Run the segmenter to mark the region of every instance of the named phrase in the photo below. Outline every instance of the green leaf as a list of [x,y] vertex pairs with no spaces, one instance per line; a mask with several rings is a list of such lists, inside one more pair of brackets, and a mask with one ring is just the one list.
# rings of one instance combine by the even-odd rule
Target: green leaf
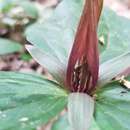
[[35,75],[31,75],[19,73],[9,72],[0,72],[0,129],[3,130],[12,130],[16,129],[17,130],[34,130],[38,126],[46,123],[55,116],[63,109],[66,104],[66,101],[67,95],[65,91],[61,89],[59,85],[54,82],[47,79],[43,77]]
[[91,128],[90,126],[89,130],[101,130],[94,118],[93,119],[93,120],[91,124]]
[[[27,28],[26,32],[27,40],[35,46],[40,51],[37,51],[36,50],[34,55],[34,48],[32,53],[32,51],[30,51],[32,55],[39,63],[47,68],[50,73],[54,76],[56,80],[60,82],[60,83],[64,81],[65,77],[65,73],[68,61],[69,55],[72,45],[74,39],[74,35],[77,27],[83,5],[83,0],[72,0],[74,1],[67,0],[63,0],[57,7],[54,11],[52,17],[51,17],[43,23],[41,25],[40,23],[36,24],[33,25],[28,28]],[[68,25],[68,21],[70,21],[69,23]],[[45,54],[44,55],[44,56],[41,55]],[[38,52],[40,53],[39,55]],[[41,57],[40,59],[38,58]],[[71,18],[71,22],[70,20]]]
[[100,130],[117,130],[115,129],[122,130],[129,130],[130,128],[130,114],[129,110],[130,106],[130,91],[122,87],[119,83],[115,82],[107,85],[101,89],[99,91],[97,94],[97,98],[95,110],[95,120],[97,125],[99,126]]
[[[26,30],[26,34],[28,41],[29,41],[42,51],[47,54],[50,54],[58,58],[65,65],[68,60],[68,59],[73,42],[78,23],[79,21],[83,6],[83,0],[78,1],[76,0],[71,1],[65,0],[63,0],[56,8],[53,13],[51,17],[43,23],[38,23],[31,26]],[[100,51],[102,52],[100,56],[100,63],[102,63],[113,58],[123,54],[125,52],[129,51],[130,47],[129,46],[129,41],[130,41],[129,37],[130,23],[129,25],[130,20],[126,18],[119,16],[113,11],[107,8],[104,8],[100,22],[99,28],[98,31],[99,39],[104,43],[101,45],[99,44]]]
[[52,56],[48,54],[46,54],[42,52],[37,48],[33,46],[29,45],[26,45],[26,48],[35,60],[41,65],[47,69],[58,82],[63,83],[65,78],[65,70],[66,70],[64,65],[58,60],[60,59],[56,59],[58,58]]
[[3,55],[16,52],[22,51],[23,48],[21,44],[14,41],[2,38],[0,38],[0,55]]
[[98,86],[104,86],[102,85],[109,83],[107,82],[111,82],[111,80],[124,71],[129,67],[130,67],[130,52],[127,53],[122,55],[107,61],[100,65],[99,73],[99,77]]
[[[94,119],[91,126],[89,130],[126,130],[130,130],[130,110],[129,112],[130,106],[130,91],[121,86],[118,82],[114,82],[109,84],[108,84],[104,87],[101,89],[97,91],[96,97],[95,110],[94,115]],[[65,114],[65,116],[58,119],[53,125],[52,130],[72,130],[70,126],[69,126],[67,114]],[[130,76],[128,79],[130,80]]]
[[105,7],[102,14],[101,23],[99,29],[99,33],[100,31],[99,35],[101,36],[102,29],[103,30],[105,30],[104,33],[105,36],[107,31],[108,38],[107,36],[108,40],[107,39],[108,43],[106,48],[105,51],[101,54],[100,58],[100,62],[102,63],[115,57],[121,55],[125,52],[125,53],[129,51],[130,49],[130,36],[129,38],[130,30],[130,20],[124,17],[120,16],[117,15],[116,12],[113,11],[108,8]]
[[[54,11],[51,17],[43,23],[41,25],[40,23],[36,24],[33,25],[26,30],[26,35],[29,42],[33,44],[38,48],[45,53],[53,56],[58,58],[63,64],[66,64],[68,60],[69,55],[72,45],[74,38],[75,33],[78,23],[83,5],[83,0],[71,0],[73,1],[68,0],[64,0],[60,2],[60,3]],[[68,23],[69,20],[69,25]]]

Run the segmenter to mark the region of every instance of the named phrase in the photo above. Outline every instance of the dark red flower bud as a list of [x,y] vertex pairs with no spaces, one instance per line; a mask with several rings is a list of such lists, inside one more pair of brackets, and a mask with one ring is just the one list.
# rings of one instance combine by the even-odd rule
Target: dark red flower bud
[[86,0],[85,3],[84,8],[80,21],[77,31],[76,35],[68,63],[67,74],[66,81],[67,79],[67,84],[71,92],[81,92],[90,94],[94,89],[95,89],[98,78],[99,66],[99,61],[98,46],[98,42],[97,31],[98,23],[102,7],[103,0]]

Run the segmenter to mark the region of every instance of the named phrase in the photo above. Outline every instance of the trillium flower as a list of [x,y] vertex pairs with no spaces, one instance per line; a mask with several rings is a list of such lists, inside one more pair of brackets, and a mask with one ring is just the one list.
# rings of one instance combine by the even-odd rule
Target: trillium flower
[[102,0],[86,0],[85,3],[83,13],[78,27],[77,32],[72,50],[70,56],[67,71],[67,81],[70,91],[75,92],[79,92],[88,93],[90,94],[95,87],[98,79],[99,63],[98,44],[97,30],[98,22],[101,11]]
[[[69,94],[68,99],[68,116],[69,122],[73,130],[86,130],[90,127],[93,116],[94,110],[94,97],[96,93],[96,89],[101,88],[105,84],[110,82],[117,76],[128,68],[130,64],[129,57],[130,59],[130,53],[126,53],[103,63],[99,65],[98,39],[97,32],[98,25],[103,3],[103,0],[85,0],[84,6],[78,27],[76,25],[77,30],[73,39],[71,39],[71,31],[67,31],[70,33],[68,34],[64,34],[64,30],[70,29],[69,27],[76,23],[67,23],[68,17],[65,20],[67,21],[60,21],[52,17],[51,20],[46,23],[43,29],[45,33],[37,40],[36,36],[34,37],[28,35],[28,40],[34,45],[26,45],[27,49],[37,62],[43,66],[48,69],[49,73],[53,76],[53,79],[65,89],[66,89]],[[55,12],[60,18],[60,10],[62,7],[62,5],[66,5],[63,1],[59,7]],[[37,26],[37,30],[35,30],[35,34],[40,34],[41,26]],[[54,36],[56,32],[59,36],[58,39]],[[67,41],[68,39],[68,43],[62,44],[63,40]],[[32,30],[27,30],[28,34],[34,33],[30,31]],[[62,14],[66,17],[66,11]],[[45,44],[40,42],[42,40],[46,42]],[[49,33],[49,42],[48,39],[48,31]],[[56,42],[59,41],[60,45]],[[67,48],[65,52],[64,48]],[[120,63],[124,62],[124,64]],[[119,78],[120,81],[120,75]]]

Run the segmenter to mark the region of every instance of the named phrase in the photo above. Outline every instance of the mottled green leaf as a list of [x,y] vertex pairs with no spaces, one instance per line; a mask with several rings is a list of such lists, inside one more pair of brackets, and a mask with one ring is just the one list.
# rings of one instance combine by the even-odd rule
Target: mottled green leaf
[[[130,91],[122,86],[118,82],[115,82],[108,84],[101,89],[97,91],[96,98],[95,106],[94,119],[92,122],[92,124],[89,130],[126,130],[130,130],[130,110]],[[63,117],[59,118],[54,124],[52,128],[52,130],[72,130],[70,126],[69,126],[67,114]],[[128,79],[130,79],[129,77]],[[86,120],[85,118],[84,120]]]
[[101,22],[99,30],[100,34],[99,32],[100,36],[103,29],[104,30],[105,29],[104,34],[105,36],[107,30],[108,34],[108,38],[107,40],[108,42],[106,50],[103,52],[100,58],[100,62],[102,62],[102,63],[113,58],[129,51],[130,49],[130,35],[129,37],[130,31],[130,20],[124,17],[120,16],[117,15],[116,12],[113,11],[107,8],[104,8],[102,15]]
[[9,72],[0,72],[0,130],[15,130],[13,129],[20,130],[29,130],[36,129],[37,125],[38,126],[46,123],[55,116],[63,109],[66,104],[66,92],[60,88],[60,86],[52,81],[50,81],[43,77],[35,75],[31,75],[19,73]]
[[[83,6],[83,1],[81,0],[79,1],[75,0],[71,1],[63,0],[57,7],[54,11],[51,17],[43,23],[38,23],[33,25],[26,30],[26,35],[28,40],[38,48],[42,51],[52,55],[55,57],[59,58],[59,59],[63,64],[67,63],[70,52],[73,42],[78,23],[81,13]],[[102,52],[100,56],[100,63],[102,63],[113,58],[118,56],[124,53],[129,51],[130,47],[129,46],[129,41],[130,41],[129,37],[130,23],[129,25],[130,20],[126,18],[119,16],[113,11],[107,8],[104,8],[100,22],[98,33],[99,37],[99,41],[103,43],[99,45],[100,51]]]
[[112,83],[105,86],[97,93],[97,98],[95,110],[95,116],[96,124],[99,126],[100,130],[117,130],[115,129],[122,130],[129,130],[130,128],[130,114],[129,110],[130,106],[130,91],[122,87],[119,83],[115,82],[116,83]]
[[[35,45],[38,48],[42,51],[47,54],[52,55],[58,58],[61,62],[66,64],[68,59],[69,55],[72,45],[74,37],[74,36],[77,26],[83,5],[83,0],[72,0],[74,1],[67,0],[63,0],[57,7],[54,11],[51,17],[43,23],[40,24],[40,23],[33,25],[26,30],[26,34],[28,41]],[[68,22],[69,20],[69,24]]]

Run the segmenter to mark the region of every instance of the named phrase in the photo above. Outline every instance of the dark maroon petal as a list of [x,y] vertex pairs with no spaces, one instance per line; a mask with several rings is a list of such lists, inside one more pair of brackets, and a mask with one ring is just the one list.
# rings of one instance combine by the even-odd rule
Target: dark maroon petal
[[98,45],[97,30],[98,22],[101,11],[102,3],[104,1],[100,0],[86,0],[83,12],[77,31],[74,43],[70,56],[68,64],[67,73],[67,77],[66,77],[68,88],[69,86],[70,91],[75,92],[84,92],[91,93],[91,92],[95,87],[98,79],[99,63]]

